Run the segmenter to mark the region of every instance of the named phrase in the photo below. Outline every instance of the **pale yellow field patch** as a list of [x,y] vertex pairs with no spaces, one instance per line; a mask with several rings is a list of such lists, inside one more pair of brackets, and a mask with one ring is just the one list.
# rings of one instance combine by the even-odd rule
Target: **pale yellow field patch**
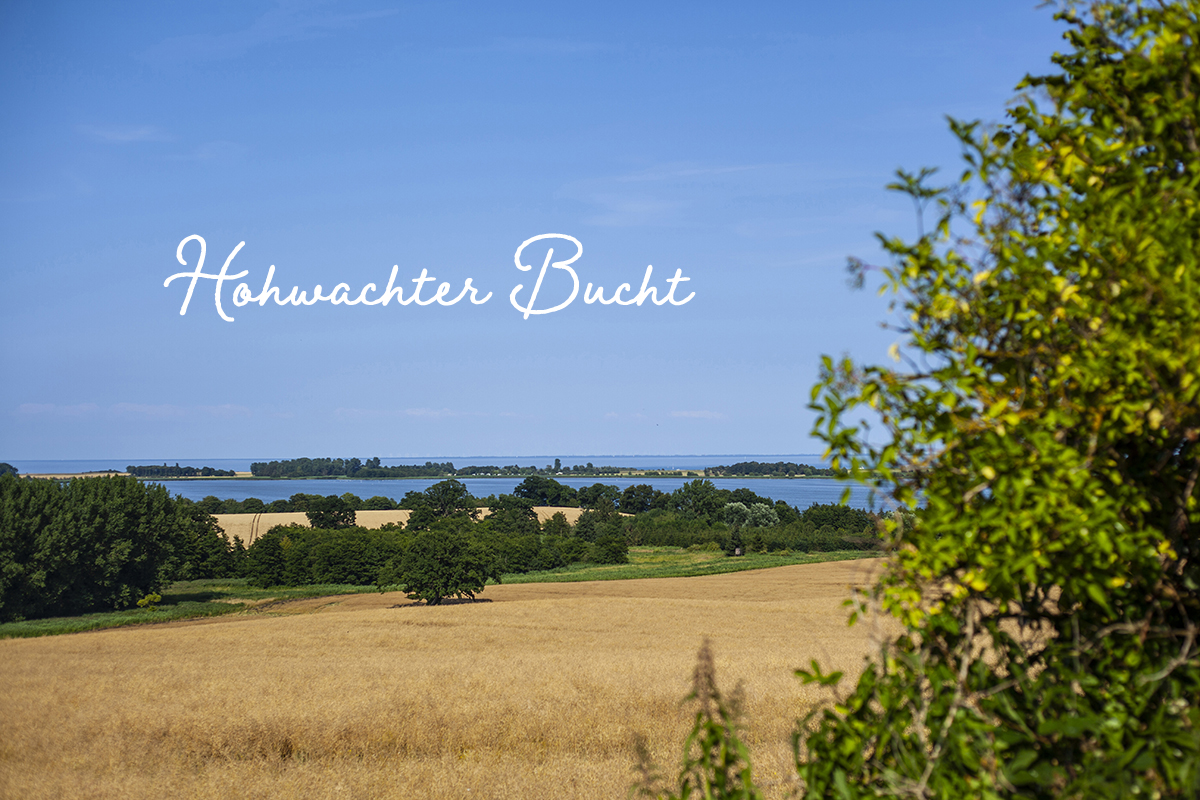
[[401,593],[345,596],[273,606],[269,610],[189,623],[0,642],[0,797],[624,798],[632,777],[634,733],[645,735],[663,772],[674,772],[692,711],[682,706],[701,639],[713,641],[719,684],[726,690],[743,683],[755,772],[777,798],[791,787],[789,736],[796,718],[821,696],[792,677],[792,670],[813,658],[854,675],[882,629],[877,622],[846,629],[842,601],[880,562],[852,561],[693,578],[487,587],[480,602],[428,607],[411,605]]

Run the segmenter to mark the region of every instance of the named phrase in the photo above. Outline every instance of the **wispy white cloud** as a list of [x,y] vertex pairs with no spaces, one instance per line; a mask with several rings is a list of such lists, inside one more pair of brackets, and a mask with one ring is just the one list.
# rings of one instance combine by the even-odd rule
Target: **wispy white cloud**
[[667,162],[621,173],[578,180],[559,187],[557,197],[578,201],[593,211],[583,218],[586,223],[606,227],[670,226],[702,224],[702,220],[720,219],[722,225],[747,238],[773,238],[801,236],[814,232],[809,216],[807,228],[796,225],[793,209],[787,219],[778,218],[778,208],[794,209],[801,200],[827,212],[827,196],[853,182],[878,176],[835,174],[827,165],[801,162],[772,162],[741,164],[701,164],[689,162]]
[[679,211],[684,205],[680,202],[653,199],[648,197],[635,197],[610,193],[594,193],[587,199],[591,204],[597,207],[596,212],[583,218],[586,224],[608,227],[635,227],[644,225],[667,224],[677,220]]
[[681,224],[695,211],[719,195],[726,203],[729,196],[747,191],[749,187],[768,181],[780,170],[793,168],[793,164],[756,164],[708,165],[681,162],[661,164],[619,174],[574,181],[563,186],[556,192],[559,197],[577,200],[594,208],[593,213],[584,217],[586,224],[610,227],[668,226]]
[[233,404],[185,406],[173,404],[147,404],[122,402],[103,407],[95,403],[67,404],[26,403],[18,406],[17,413],[25,416],[78,417],[98,415],[140,419],[179,419],[189,417],[205,417],[223,419],[253,416],[249,407]]
[[670,412],[669,416],[677,418],[706,419],[712,420],[723,419],[725,415],[709,410],[679,410]]
[[79,126],[79,130],[88,137],[102,141],[113,143],[126,143],[156,141],[165,141],[170,139],[167,133],[159,127],[150,125],[97,125],[87,124]]
[[171,160],[182,161],[194,161],[201,162],[230,160],[240,157],[248,152],[249,148],[242,144],[235,142],[223,140],[201,143],[190,152],[171,156]]
[[187,415],[187,409],[181,406],[170,404],[142,404],[121,402],[112,406],[111,410],[119,416],[123,416],[148,419],[160,419],[181,418]]
[[190,34],[166,39],[149,49],[145,54],[146,59],[157,62],[211,61],[237,58],[258,47],[278,42],[310,41],[375,20],[400,13],[394,9],[389,9],[347,14],[330,13],[323,8],[327,3],[310,0],[278,0],[275,6],[245,28],[214,34]]
[[197,412],[211,417],[223,419],[242,418],[247,418],[253,416],[251,409],[245,406],[233,404],[222,404],[218,405],[203,405],[194,407]]
[[488,49],[499,51],[532,55],[542,54],[555,55],[584,55],[600,52],[612,48],[601,43],[543,37],[503,37],[495,40]]
[[439,419],[463,417],[479,417],[492,416],[489,412],[468,411],[446,408],[437,409],[433,408],[375,409],[351,408],[340,407],[333,412],[336,417],[346,419],[367,419],[413,417],[428,419]]

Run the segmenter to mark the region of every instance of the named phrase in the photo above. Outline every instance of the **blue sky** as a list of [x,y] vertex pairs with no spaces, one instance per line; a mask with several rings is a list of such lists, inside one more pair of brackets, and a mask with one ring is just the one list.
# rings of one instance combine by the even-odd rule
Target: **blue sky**
[[[1049,71],[1063,28],[1033,2],[659,3],[536,4],[245,2],[5,3],[0,13],[0,338],[0,461],[25,459],[820,452],[806,405],[822,352],[881,362],[895,336],[880,328],[885,301],[846,285],[846,257],[880,258],[872,233],[913,234],[911,204],[883,189],[897,167],[940,166],[947,177],[961,169],[945,115],[997,122],[1022,75]],[[491,299],[476,305],[232,305],[235,281],[224,284],[225,322],[214,307],[214,280],[199,278],[186,315],[179,314],[189,280],[163,281],[195,267],[198,244],[175,249],[192,234],[207,241],[206,273],[216,274],[239,242],[246,242],[229,267],[258,294],[270,266],[281,290],[386,285],[394,264],[406,298],[423,270],[456,296],[468,279]],[[523,317],[508,297],[518,283],[525,303],[550,239],[529,246],[521,272],[513,258],[521,242],[550,232],[579,240],[578,298],[557,312]],[[640,286],[648,264],[661,299],[678,270],[678,305],[584,303],[586,284]],[[548,269],[535,309],[565,301],[572,283],[565,269]],[[555,262],[574,247],[556,239]]]

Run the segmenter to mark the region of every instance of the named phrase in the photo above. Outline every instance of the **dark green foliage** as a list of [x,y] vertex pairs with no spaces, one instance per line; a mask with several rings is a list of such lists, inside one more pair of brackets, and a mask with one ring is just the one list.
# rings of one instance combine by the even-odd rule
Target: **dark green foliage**
[[835,530],[842,531],[852,531],[858,533],[869,531],[873,532],[876,528],[875,517],[866,511],[839,504],[817,504],[813,503],[799,515],[801,523],[808,524],[818,529],[828,525]]
[[254,476],[284,478],[345,476],[360,478],[438,477],[456,474],[452,463],[437,463],[427,462],[422,466],[407,466],[382,467],[379,458],[368,459],[365,463],[357,458],[344,459],[340,458],[301,458],[278,461],[251,463],[251,471]]
[[13,466],[5,462],[0,462],[0,475],[10,474],[14,476],[18,476],[18,470]]
[[390,498],[382,496],[374,496],[363,501],[361,506],[362,510],[393,510],[399,507],[397,503]]
[[774,501],[769,498],[761,496],[747,488],[738,488],[731,490],[727,490],[726,503],[740,502],[749,507],[755,504],[773,505]]
[[330,495],[318,498],[309,501],[305,514],[312,528],[331,529],[346,528],[354,525],[356,520],[354,506],[343,496]]
[[767,552],[767,546],[766,541],[761,531],[753,528],[749,533],[745,541],[746,552],[762,554]]
[[784,501],[780,500],[774,502],[773,506],[780,524],[787,525],[800,520],[800,515],[796,508],[788,504]]
[[136,466],[132,465],[126,467],[126,472],[135,477],[177,478],[182,477],[236,477],[236,472],[232,470],[224,470],[207,467],[198,468],[189,466],[181,467],[178,463],[174,466],[162,465]]
[[532,501],[533,505],[548,506],[568,507],[577,505],[576,491],[572,488],[550,478],[531,476],[524,479],[513,491],[513,495]]
[[561,512],[556,512],[542,524],[542,531],[545,535],[555,537],[567,537],[572,535],[572,528],[565,515]]
[[382,568],[390,561],[400,556],[411,536],[395,531],[379,531],[353,527],[349,528],[326,530],[297,527],[276,526],[255,541],[247,552],[246,576],[253,586],[300,586],[314,584],[370,585],[375,583]]
[[688,482],[673,492],[671,498],[672,509],[686,516],[700,517],[713,521],[719,518],[719,514],[727,502],[728,493],[717,489],[710,480],[697,479]]
[[540,531],[533,501],[512,494],[501,494],[492,504],[487,519],[490,527],[494,532],[508,536],[537,535]]
[[266,505],[262,500],[254,497],[248,497],[240,503],[239,513],[260,513],[265,511]]
[[295,493],[289,499],[290,511],[295,512],[307,512],[311,504],[324,500],[323,496],[314,494],[302,493]]
[[266,587],[285,584],[285,568],[286,564],[284,544],[285,534],[280,533],[282,526],[277,526],[264,535],[255,540],[247,551],[245,573],[251,586]]
[[[792,509],[796,521],[790,523],[756,529],[767,551],[825,552],[851,550],[871,550],[881,548],[882,542],[877,533],[875,518],[865,512],[833,517],[849,526],[844,528],[826,524],[819,528]],[[629,518],[615,518],[605,530],[611,533],[622,532],[632,545],[688,547],[716,542],[723,551],[728,548],[731,530],[725,523],[675,512],[654,510]],[[581,538],[594,540],[599,523],[585,511],[576,524],[574,534]],[[816,511],[813,518],[824,519],[822,512]],[[746,521],[750,521],[751,509],[746,509]],[[778,504],[769,510],[778,511],[782,506]],[[783,503],[782,509],[792,508]]]
[[621,496],[619,504],[619,511],[623,513],[637,514],[649,511],[655,508],[665,509],[669,506],[670,494],[654,489],[650,484],[636,484],[626,488]]
[[478,515],[475,499],[462,482],[451,479],[432,485],[423,492],[408,492],[401,503],[401,507],[412,510],[407,525],[410,530],[426,530],[439,519],[454,517],[465,519],[475,519]]
[[438,605],[448,597],[465,597],[473,599],[476,593],[481,592],[489,579],[499,581],[500,577],[495,555],[491,548],[471,536],[468,531],[469,524],[460,520],[449,520],[438,524],[436,528],[419,533],[401,557],[379,572],[379,587],[396,584],[412,599],[422,599],[429,605]]
[[761,462],[739,462],[732,465],[706,468],[705,474],[714,477],[747,476],[769,476],[782,477],[805,476],[835,477],[844,471],[788,462],[765,463]]
[[611,511],[615,509],[619,503],[621,493],[617,486],[596,483],[590,486],[579,489],[576,494],[580,506],[586,509],[599,509]]
[[212,516],[203,512],[197,504],[180,497],[175,500],[177,514],[182,534],[182,540],[178,555],[178,565],[173,576],[175,580],[209,579],[240,576],[243,568],[244,549],[239,539],[233,544]]
[[600,515],[592,511],[584,511],[577,520],[573,530],[576,537],[588,542],[594,542],[597,536],[598,523],[602,519]]
[[200,501],[197,504],[201,511],[208,514],[215,514],[222,513],[223,501],[214,495],[210,495],[205,497]]
[[597,538],[591,549],[591,560],[598,564],[619,564],[628,563],[628,554],[629,546],[624,536],[608,534]]
[[374,466],[364,466],[352,473],[345,473],[351,477],[375,479],[387,478],[430,477],[441,477],[454,475],[458,472],[450,462],[441,463],[427,462],[423,465],[399,465],[386,467],[379,465],[379,458],[367,461]]
[[[725,525],[704,519],[656,509],[630,519],[610,518],[612,524],[619,525],[630,543],[636,545],[686,547],[713,542],[723,544],[728,534]],[[575,534],[580,535],[579,530],[580,526],[577,522]]]
[[146,485],[131,477],[78,478],[67,482],[27,479],[0,475],[0,619],[14,619],[128,608],[145,596],[156,592],[184,571],[223,572],[234,568],[230,547],[213,520],[194,504],[173,500],[162,486]]

